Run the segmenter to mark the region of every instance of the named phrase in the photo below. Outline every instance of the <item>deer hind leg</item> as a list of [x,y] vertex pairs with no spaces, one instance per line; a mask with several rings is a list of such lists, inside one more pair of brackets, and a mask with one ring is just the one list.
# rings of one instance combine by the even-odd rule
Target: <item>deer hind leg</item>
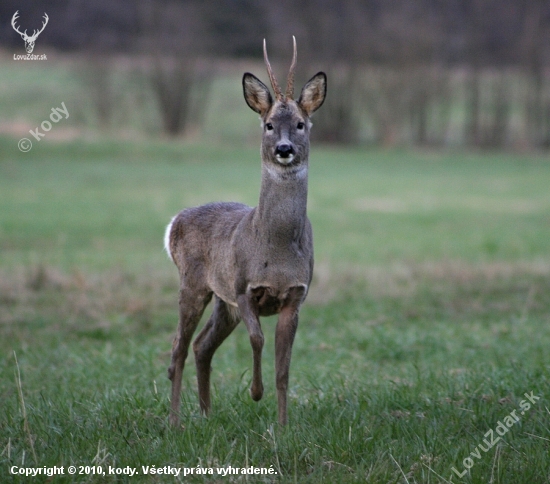
[[253,352],[253,376],[250,393],[253,400],[258,401],[263,397],[263,389],[261,365],[261,359],[264,342],[264,338],[259,319],[259,310],[256,298],[251,291],[247,291],[247,293],[238,297],[238,305],[241,316],[247,328]]
[[278,416],[279,424],[286,425],[287,421],[287,398],[290,364],[292,348],[298,324],[298,314],[300,305],[304,298],[306,293],[306,288],[303,286],[297,286],[291,288],[279,316],[276,329],[275,342],[276,390],[277,388],[278,410]]
[[173,343],[171,366],[168,369],[168,376],[172,383],[171,400],[170,423],[177,426],[179,422],[179,412],[181,393],[182,377],[185,361],[187,357],[190,342],[206,306],[210,301],[212,293],[207,290],[197,292],[183,287],[180,291],[179,310],[179,323],[176,336]]
[[195,364],[196,364],[200,406],[204,414],[208,414],[211,406],[210,393],[210,384],[211,362],[214,354],[217,349],[222,343],[231,333],[240,322],[240,318],[236,309],[231,308],[222,300],[215,296],[215,305],[211,316],[206,324],[193,343],[193,348],[195,355]]

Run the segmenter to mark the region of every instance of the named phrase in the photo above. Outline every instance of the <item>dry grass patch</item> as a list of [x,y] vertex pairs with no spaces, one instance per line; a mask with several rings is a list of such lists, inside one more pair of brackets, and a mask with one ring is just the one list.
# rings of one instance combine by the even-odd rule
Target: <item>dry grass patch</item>
[[[448,314],[513,314],[522,321],[534,312],[548,312],[550,305],[550,261],[543,260],[536,262],[496,262],[473,265],[454,261],[418,264],[397,263],[389,267],[333,267],[328,261],[316,264],[313,283],[306,304],[315,307],[346,301],[393,302],[413,318],[442,311]],[[114,325],[131,321],[134,329],[147,329],[155,325],[164,315],[176,316],[178,283],[175,274],[171,270],[133,274],[119,269],[101,273],[65,272],[51,266],[40,265],[0,272],[0,325],[5,327],[36,323],[46,323],[56,327],[86,329],[101,328],[108,329]]]
[[494,262],[471,264],[454,261],[414,264],[397,263],[389,267],[359,267],[335,268],[328,263],[321,263],[316,266],[314,279],[308,299],[309,304],[324,305],[337,301],[347,300],[392,301],[407,313],[408,320],[443,312],[452,316],[468,315],[482,316],[488,314],[495,316],[512,315],[523,321],[534,312],[550,315],[550,260],[527,262]]
[[36,322],[43,322],[51,324],[55,327],[86,329],[100,328],[107,329],[115,324],[129,320],[143,329],[153,325],[155,317],[163,313],[174,310],[177,291],[177,283],[169,273],[160,272],[135,275],[121,270],[117,270],[101,273],[84,273],[77,271],[68,274],[52,266],[39,265],[34,267],[0,272],[0,325],[17,325]]

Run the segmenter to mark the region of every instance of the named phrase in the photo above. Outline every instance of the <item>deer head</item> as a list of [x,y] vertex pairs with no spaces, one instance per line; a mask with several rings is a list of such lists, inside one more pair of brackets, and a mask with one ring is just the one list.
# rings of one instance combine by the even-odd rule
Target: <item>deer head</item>
[[16,21],[18,18],[18,12],[17,10],[12,19],[11,23],[14,30],[20,34],[25,43],[25,48],[28,54],[33,52],[36,40],[39,35],[44,29],[48,23],[49,19],[48,15],[44,12],[44,21],[41,30],[34,30],[33,35],[29,36],[27,35],[27,31],[21,32],[16,25]]
[[265,40],[264,41],[264,58],[268,73],[275,96],[274,101],[267,86],[251,73],[245,73],[243,77],[243,87],[245,100],[250,108],[259,113],[262,121],[263,134],[262,139],[262,160],[279,173],[298,172],[302,164],[307,163],[309,152],[309,134],[311,126],[310,117],[323,103],[325,98],[327,85],[326,76],[323,72],[319,72],[308,81],[303,88],[298,100],[294,100],[294,78],[297,54],[295,38],[293,36],[293,57],[287,80],[286,90],[284,96],[275,76],[268,59]]

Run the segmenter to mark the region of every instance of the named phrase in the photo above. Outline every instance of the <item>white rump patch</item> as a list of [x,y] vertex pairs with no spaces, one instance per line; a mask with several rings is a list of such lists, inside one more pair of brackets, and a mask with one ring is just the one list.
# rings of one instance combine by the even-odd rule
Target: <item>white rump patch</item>
[[169,224],[167,225],[164,236],[164,248],[171,260],[174,262],[174,260],[171,253],[170,246],[170,237],[172,226],[173,223],[176,217],[175,215],[171,220]]

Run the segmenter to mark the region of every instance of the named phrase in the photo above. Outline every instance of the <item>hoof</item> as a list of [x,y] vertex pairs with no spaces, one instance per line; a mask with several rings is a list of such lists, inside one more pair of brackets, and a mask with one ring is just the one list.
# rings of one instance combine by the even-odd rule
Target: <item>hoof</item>
[[263,395],[263,385],[258,389],[256,389],[253,387],[250,388],[250,392],[251,398],[255,401],[260,401]]

